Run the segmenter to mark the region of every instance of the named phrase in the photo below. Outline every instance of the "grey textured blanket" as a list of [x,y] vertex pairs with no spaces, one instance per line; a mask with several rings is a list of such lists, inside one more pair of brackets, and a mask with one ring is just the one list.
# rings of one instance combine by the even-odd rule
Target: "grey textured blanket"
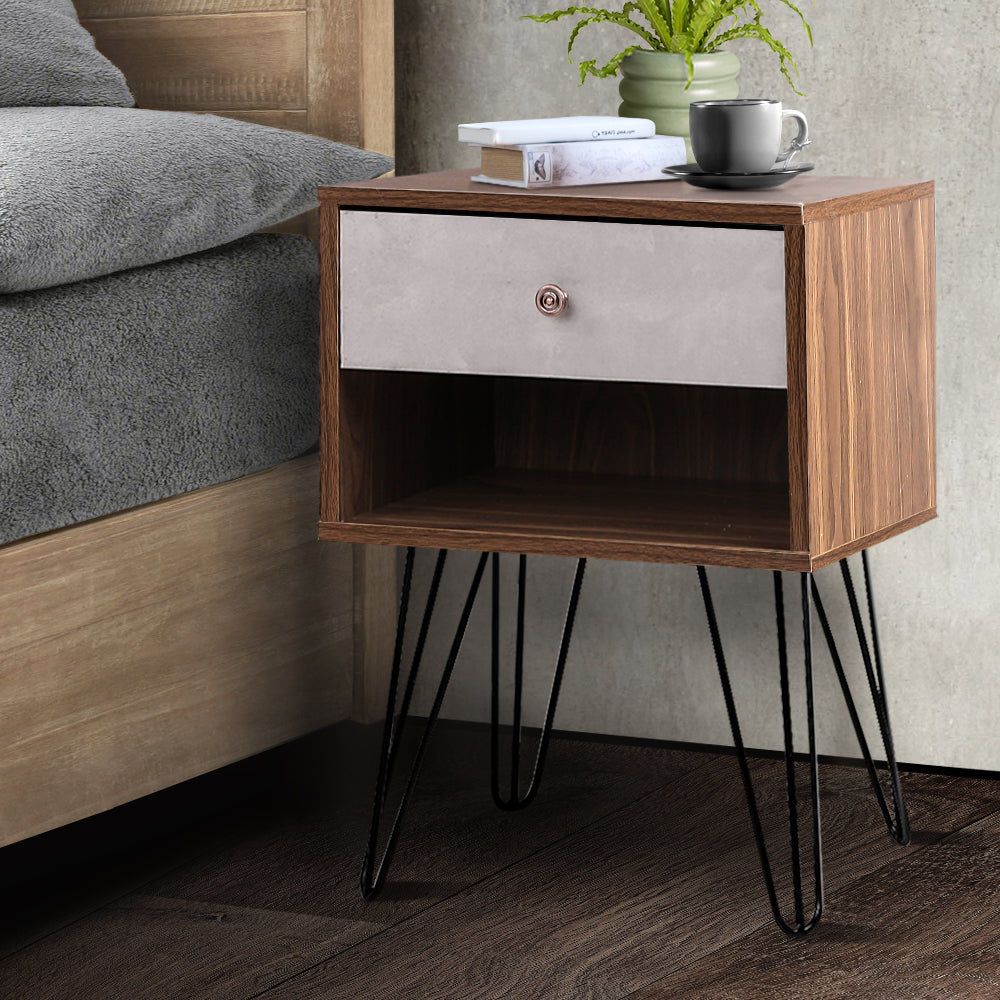
[[0,295],[0,544],[271,467],[310,448],[318,437],[318,266],[314,247],[302,237],[266,234],[252,236],[215,250],[83,282],[38,291]]
[[[15,292],[51,287],[172,259],[222,245],[316,207],[316,187],[374,177],[392,168],[391,158],[309,135],[211,115],[117,107],[0,107],[0,292]],[[4,26],[0,0],[0,35]]]

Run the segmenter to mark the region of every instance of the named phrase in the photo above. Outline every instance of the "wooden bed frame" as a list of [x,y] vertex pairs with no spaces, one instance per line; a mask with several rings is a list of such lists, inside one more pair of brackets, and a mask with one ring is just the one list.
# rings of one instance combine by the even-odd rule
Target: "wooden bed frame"
[[[0,547],[0,846],[113,807],[349,717],[367,721],[379,715],[385,665],[391,656],[395,570],[393,551],[318,543],[318,460],[312,455],[260,474]],[[141,107],[210,112],[317,134],[391,154],[393,149],[393,0],[77,0],[78,11],[103,52],[123,70]],[[309,232],[312,222],[300,219],[295,226]]]

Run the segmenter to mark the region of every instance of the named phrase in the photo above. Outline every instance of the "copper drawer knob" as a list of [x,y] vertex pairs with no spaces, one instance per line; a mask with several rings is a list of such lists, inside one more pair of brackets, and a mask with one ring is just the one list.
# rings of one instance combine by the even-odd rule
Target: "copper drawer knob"
[[535,305],[542,314],[550,316],[558,316],[565,310],[568,303],[568,294],[556,284],[547,284],[540,287],[535,297]]

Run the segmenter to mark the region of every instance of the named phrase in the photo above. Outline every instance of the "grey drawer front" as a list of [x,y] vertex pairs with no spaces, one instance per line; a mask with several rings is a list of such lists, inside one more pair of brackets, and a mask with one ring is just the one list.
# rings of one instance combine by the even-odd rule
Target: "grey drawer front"
[[[782,231],[676,225],[344,210],[340,217],[340,364],[352,368],[772,387],[786,386],[784,236]],[[560,286],[570,297],[565,313],[556,317],[542,315],[535,306],[535,292],[547,282]]]

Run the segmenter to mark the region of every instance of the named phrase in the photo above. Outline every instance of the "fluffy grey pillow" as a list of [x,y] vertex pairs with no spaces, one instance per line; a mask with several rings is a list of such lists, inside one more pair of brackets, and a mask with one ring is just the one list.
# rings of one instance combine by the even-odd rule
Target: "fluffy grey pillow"
[[208,115],[118,108],[0,108],[0,292],[20,291],[57,285],[140,266],[219,246],[316,206],[316,186],[371,178],[390,170],[394,162],[388,157],[308,135]]
[[92,36],[80,25],[72,0],[2,0],[0,18],[0,106],[96,105],[130,107],[135,102],[121,72],[96,50]]

